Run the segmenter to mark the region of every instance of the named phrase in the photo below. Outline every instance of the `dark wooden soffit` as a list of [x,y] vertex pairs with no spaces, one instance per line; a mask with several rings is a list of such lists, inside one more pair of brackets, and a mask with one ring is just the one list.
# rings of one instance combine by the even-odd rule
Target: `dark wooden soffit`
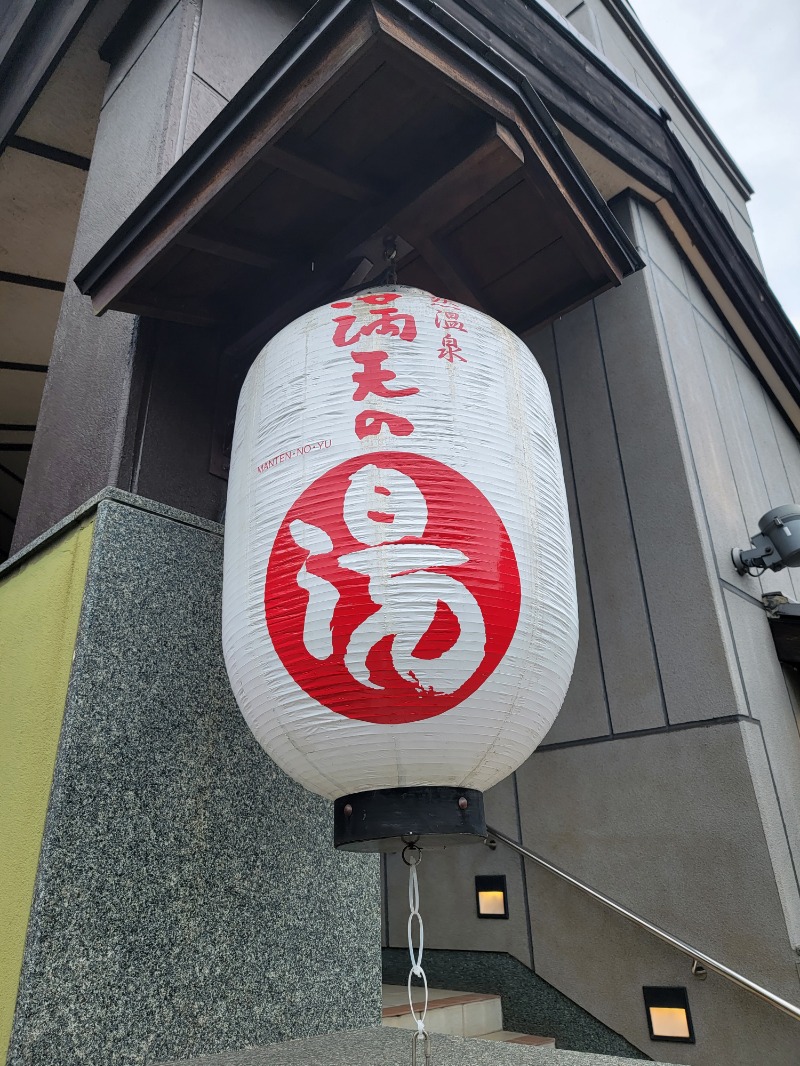
[[196,324],[225,326],[229,351],[242,353],[260,344],[280,326],[342,286],[358,264],[357,248],[374,235],[395,234],[409,248],[397,266],[399,283],[422,285],[482,309],[519,330],[538,324],[613,285],[642,265],[637,253],[573,155],[540,99],[494,69],[489,57],[474,54],[419,8],[402,0],[332,0],[316,6],[75,279],[99,314],[109,308]]
[[14,133],[95,4],[97,0],[1,0],[0,5],[0,152]]

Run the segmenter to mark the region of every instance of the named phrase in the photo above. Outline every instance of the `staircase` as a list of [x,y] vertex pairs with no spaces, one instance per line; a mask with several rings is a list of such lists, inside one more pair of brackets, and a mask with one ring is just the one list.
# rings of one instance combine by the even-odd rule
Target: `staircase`
[[[502,1003],[499,995],[461,992],[443,989],[429,989],[428,1008],[425,1024],[428,1031],[437,1034],[499,1041],[505,1043],[555,1047],[555,1038],[511,1032],[503,1030]],[[414,1030],[416,1026],[409,1006],[406,986],[382,985],[382,1026],[387,1027]],[[414,1008],[418,1016],[424,1004],[424,996],[420,989],[414,988]]]
[[[433,1037],[435,1066],[629,1066],[630,1058],[555,1049],[554,1038],[504,1031],[501,997],[493,994],[473,993],[443,989],[430,989],[426,1028]],[[381,1026],[349,1032],[336,1032],[259,1047],[161,1063],[161,1066],[346,1066],[386,1066],[390,1063],[409,1061],[411,1054],[409,1031],[416,1028],[409,1008],[406,987],[402,985],[382,985],[383,1021]],[[423,1005],[417,1001],[419,989],[415,989],[415,1011]]]

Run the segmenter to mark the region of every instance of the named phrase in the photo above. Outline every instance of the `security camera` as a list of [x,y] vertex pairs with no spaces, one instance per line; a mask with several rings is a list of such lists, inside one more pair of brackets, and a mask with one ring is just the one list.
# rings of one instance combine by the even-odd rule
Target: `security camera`
[[759,522],[760,533],[751,537],[752,549],[733,549],[731,553],[733,564],[738,573],[757,576],[766,570],[779,571],[787,567],[800,566],[800,505],[788,504],[772,509],[762,516]]

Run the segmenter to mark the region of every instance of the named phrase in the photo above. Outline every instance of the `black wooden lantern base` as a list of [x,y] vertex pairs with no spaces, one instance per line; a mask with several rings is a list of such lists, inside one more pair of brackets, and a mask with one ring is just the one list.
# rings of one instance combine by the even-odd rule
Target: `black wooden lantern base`
[[415,843],[422,847],[443,847],[482,842],[487,836],[482,792],[476,790],[445,787],[420,786],[361,792],[337,799],[334,804],[334,842],[336,847],[347,851],[368,852],[400,852],[408,843]]

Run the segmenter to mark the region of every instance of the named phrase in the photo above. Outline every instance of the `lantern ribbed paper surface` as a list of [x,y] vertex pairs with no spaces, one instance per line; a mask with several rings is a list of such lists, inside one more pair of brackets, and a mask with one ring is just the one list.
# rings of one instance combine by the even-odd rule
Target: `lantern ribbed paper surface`
[[375,289],[316,309],[285,328],[260,354],[245,380],[237,413],[226,519],[222,639],[231,684],[242,712],[259,743],[286,772],[311,790],[331,799],[366,790],[425,784],[486,789],[510,773],[530,754],[552,724],[567,690],[577,646],[577,614],[571,540],[557,439],[547,384],[529,349],[503,326],[478,312],[416,289]]

